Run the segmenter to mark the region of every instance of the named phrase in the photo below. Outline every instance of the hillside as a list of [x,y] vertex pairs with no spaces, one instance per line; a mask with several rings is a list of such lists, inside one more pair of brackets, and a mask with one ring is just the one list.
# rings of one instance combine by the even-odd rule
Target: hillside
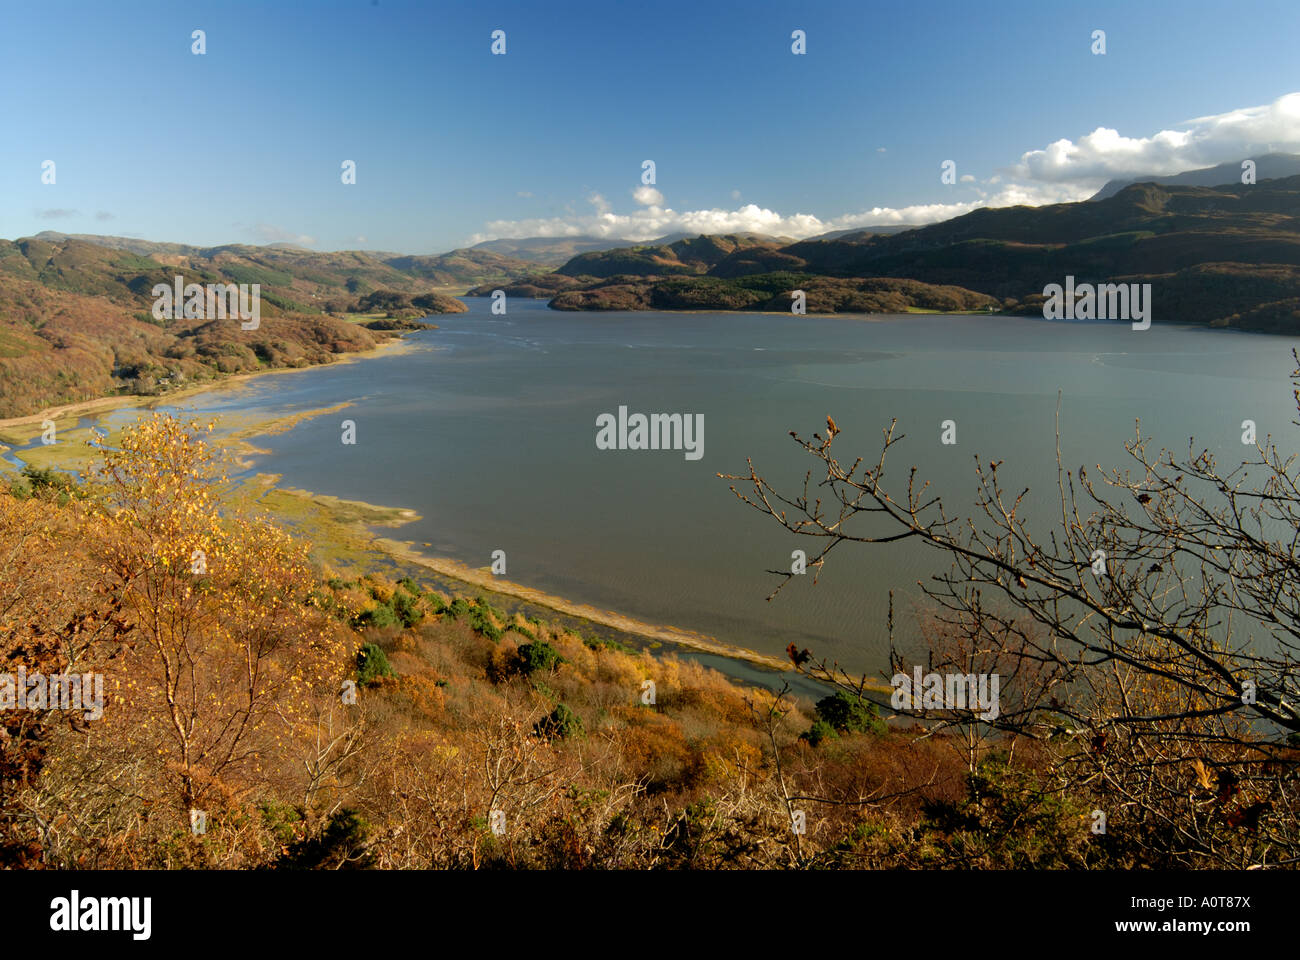
[[937,224],[893,234],[864,232],[788,244],[728,237],[704,237],[656,247],[634,247],[580,254],[543,281],[527,278],[503,288],[521,295],[553,294],[552,306],[562,309],[789,309],[791,290],[809,292],[809,310],[861,312],[862,294],[880,292],[862,285],[867,280],[913,281],[914,287],[894,287],[892,305],[927,308],[917,296],[1026,312],[1040,311],[1043,287],[1072,275],[1082,282],[1152,283],[1157,317],[1185,322],[1284,332],[1300,331],[1300,316],[1293,302],[1300,294],[1300,175],[1247,185],[1236,183],[1214,187],[1135,184],[1104,200],[1046,206],[983,209]]
[[605,278],[625,274],[646,276],[695,275],[705,274],[725,259],[741,251],[776,250],[780,246],[775,242],[746,236],[729,235],[725,236],[702,236],[692,239],[683,239],[667,244],[627,247],[578,255],[558,269],[557,273],[572,277],[592,277]]
[[[501,239],[481,242],[469,249],[473,252],[488,252],[532,262],[547,268],[560,267],[575,257],[587,253],[624,248],[629,244],[626,240],[582,236],[572,237],[539,237],[519,239]],[[645,242],[646,247],[666,246],[680,240],[689,239],[690,234],[674,233]],[[762,236],[746,233],[745,238],[767,241],[778,245],[792,242],[791,238]]]
[[[1003,307],[1000,299],[949,284],[929,284],[906,279],[865,279],[820,275],[809,267],[809,261],[789,251],[802,244],[743,234],[686,238],[667,243],[590,252],[578,255],[549,275],[523,277],[504,285],[486,284],[469,290],[469,296],[486,296],[499,287],[512,297],[551,297],[550,307],[562,310],[734,310],[789,311],[792,290],[804,290],[807,310],[816,313],[841,312],[867,313],[904,312],[910,309],[952,311],[992,310]],[[857,232],[837,242],[853,245],[876,235]]]
[[578,254],[615,248],[627,244],[624,240],[598,238],[587,236],[571,237],[507,239],[484,241],[471,247],[471,251],[487,253],[525,260],[543,267],[554,268],[563,264]]
[[[129,254],[192,271],[224,272],[234,278],[236,274],[258,275],[248,282],[262,282],[264,297],[272,286],[279,297],[294,303],[295,309],[309,310],[321,307],[320,301],[335,296],[370,292],[381,289],[417,293],[449,288],[464,289],[484,282],[544,270],[531,261],[480,248],[454,250],[443,254],[418,256],[370,251],[319,252],[285,244],[258,246],[234,244],[205,248],[176,243],[160,243],[113,236],[69,235],[45,230],[34,237],[14,241],[11,245],[36,245],[33,256],[38,258],[49,249],[81,251],[83,263],[104,260],[84,252],[86,246]],[[0,240],[0,259],[5,256],[3,245],[10,242]]]
[[[219,248],[201,251],[181,245],[156,245],[149,255],[122,246],[49,236],[0,242],[0,417],[26,416],[49,406],[121,394],[153,395],[227,374],[331,362],[342,354],[372,349],[409,324],[406,318],[465,310],[463,303],[435,292],[434,277],[417,277],[360,254],[322,254],[279,248]],[[154,284],[170,284],[180,274],[190,283],[260,283],[260,327],[246,331],[234,320],[156,319],[152,313]],[[324,311],[384,312],[389,319],[372,319],[365,327]]]
[[229,374],[333,362],[339,355],[373,349],[395,334],[326,316],[263,316],[258,330],[242,330],[238,322],[227,320],[177,320],[161,324],[145,310],[101,296],[89,296],[0,275],[0,418],[25,416],[54,405],[122,394],[155,395]]

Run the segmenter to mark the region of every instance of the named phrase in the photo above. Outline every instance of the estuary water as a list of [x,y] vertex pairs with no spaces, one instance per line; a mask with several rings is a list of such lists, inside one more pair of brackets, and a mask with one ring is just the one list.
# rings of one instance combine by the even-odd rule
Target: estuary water
[[[793,493],[815,462],[788,435],[823,432],[829,414],[841,430],[833,445],[839,459],[877,459],[883,429],[895,418],[905,439],[891,453],[893,487],[900,497],[912,464],[953,513],[970,514],[976,489],[974,461],[1004,460],[999,472],[1007,488],[1029,487],[1028,510],[1044,534],[1057,508],[1055,417],[1059,389],[1064,467],[1124,466],[1137,419],[1143,435],[1183,453],[1191,437],[1227,461],[1241,462],[1243,419],[1296,449],[1289,338],[1162,324],[1138,332],[1125,323],[1050,322],[1035,318],[990,316],[803,317],[728,313],[563,313],[531,301],[511,301],[507,316],[491,316],[487,299],[466,299],[470,313],[430,318],[440,329],[411,334],[412,349],[341,365],[254,379],[243,388],[196,395],[181,406],[216,413],[239,408],[291,413],[349,402],[353,405],[256,442],[270,450],[255,469],[282,474],[284,485],[418,511],[423,519],[386,535],[423,544],[427,553],[486,568],[495,550],[505,551],[508,580],[655,623],[691,629],[777,656],[792,641],[851,669],[875,672],[885,665],[887,595],[895,589],[900,640],[915,634],[916,582],[947,569],[940,554],[912,544],[838,547],[815,586],[811,573],[789,584],[772,603],[765,600],[797,547],[814,554],[820,542],[796,537],[738,501],[717,473],[745,473],[747,456],[779,489]],[[690,460],[683,450],[602,450],[596,445],[598,416],[631,413],[703,414],[702,456]],[[356,445],[340,443],[344,418],[356,422]],[[956,443],[941,443],[944,421],[953,421]]]

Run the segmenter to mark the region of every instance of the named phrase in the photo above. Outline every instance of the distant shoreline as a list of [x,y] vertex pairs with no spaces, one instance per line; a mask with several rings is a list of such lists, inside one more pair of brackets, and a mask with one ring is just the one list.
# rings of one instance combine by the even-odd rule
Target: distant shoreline
[[220,376],[211,380],[200,381],[156,396],[124,395],[103,397],[52,406],[37,413],[4,419],[0,419],[0,431],[42,423],[45,419],[55,420],[92,413],[100,413],[122,408],[138,407],[143,408],[156,404],[173,402],[187,397],[269,375],[294,373],[338,365],[410,348],[413,344],[401,334],[365,350],[335,354],[336,359],[324,364],[311,364],[299,367],[277,367]]

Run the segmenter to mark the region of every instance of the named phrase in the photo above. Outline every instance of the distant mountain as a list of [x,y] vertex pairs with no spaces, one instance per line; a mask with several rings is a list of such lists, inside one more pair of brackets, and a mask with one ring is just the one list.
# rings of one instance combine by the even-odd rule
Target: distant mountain
[[577,237],[502,239],[481,242],[468,249],[475,251],[482,251],[519,259],[545,266],[553,267],[561,265],[581,253],[628,245],[626,240],[612,240],[586,236]]
[[[1212,167],[1195,170],[1168,176],[1143,176],[1127,179],[1110,181],[1089,200],[1095,201],[1110,198],[1126,187],[1138,183],[1152,182],[1162,185],[1185,186],[1215,186],[1241,183],[1242,161],[1233,161]],[[1300,175],[1300,155],[1275,153],[1252,158],[1256,164],[1256,180],[1285,178]]]
[[663,246],[637,246],[580,254],[548,276],[502,287],[514,295],[553,296],[551,306],[561,309],[779,309],[788,309],[792,290],[805,290],[809,312],[887,309],[985,309],[991,305],[1027,313],[1041,312],[1043,287],[1073,274],[1080,282],[1151,283],[1158,319],[1289,333],[1300,332],[1300,175],[1244,185],[1238,181],[1216,187],[1134,184],[1103,200],[1035,207],[984,208],[944,222],[890,234],[863,232],[786,244],[704,236]]
[[[203,247],[178,243],[162,243],[115,236],[68,234],[45,230],[28,240],[63,249],[69,242],[125,252],[199,270],[222,269],[221,264],[234,265],[244,273],[263,271],[263,279],[252,279],[295,305],[291,308],[309,311],[320,308],[318,301],[332,294],[353,294],[384,290],[399,290],[414,293],[429,292],[434,288],[463,289],[495,279],[502,280],[542,269],[532,262],[487,250],[465,249],[434,255],[410,255],[364,251],[319,252],[285,242],[261,246],[238,244]],[[72,289],[87,278],[68,278]]]
[[875,234],[894,234],[918,228],[916,225],[878,225],[833,231],[809,238],[809,240],[824,240],[841,239],[854,236],[867,236]]
[[47,230],[35,235],[32,239],[51,244],[61,244],[69,240],[74,240],[115,249],[124,250],[144,256],[150,256],[156,253],[188,255],[198,254],[202,248],[180,243],[163,243],[147,241],[141,239],[103,235],[69,234]]
[[546,272],[548,268],[529,260],[475,248],[466,248],[435,255],[385,255],[381,262],[391,268],[418,280],[424,280],[443,288],[466,288],[491,279],[500,281],[515,276]]
[[617,277],[701,276],[720,269],[726,274],[736,272],[760,272],[755,265],[770,265],[781,258],[778,251],[788,238],[775,239],[753,234],[703,235],[654,242],[647,244],[580,253],[548,275],[521,277],[508,284],[491,283],[470,289],[469,296],[487,295],[495,288],[504,289],[508,295],[530,297],[550,296],[590,284],[593,280]]
[[[552,238],[540,237],[521,239],[504,239],[481,242],[468,249],[475,251],[488,251],[550,267],[561,266],[580,254],[637,246],[665,246],[680,240],[691,239],[695,234],[678,232],[640,243],[623,239],[598,238],[589,236]],[[743,238],[782,243],[791,242],[791,238],[744,233],[735,235]]]
[[603,278],[623,274],[656,275],[684,275],[703,274],[737,252],[775,251],[781,246],[780,242],[757,238],[752,235],[733,235],[711,236],[702,235],[695,238],[681,239],[665,244],[658,243],[580,254],[557,269],[556,273],[572,277],[586,276]]

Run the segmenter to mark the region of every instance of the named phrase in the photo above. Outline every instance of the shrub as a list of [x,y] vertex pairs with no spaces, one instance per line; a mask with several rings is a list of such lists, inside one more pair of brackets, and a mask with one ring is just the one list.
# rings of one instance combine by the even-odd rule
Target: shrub
[[373,865],[373,854],[369,852],[367,845],[369,825],[357,812],[347,808],[342,808],[332,813],[322,834],[289,844],[276,866],[287,869],[363,869]]
[[374,643],[366,643],[357,654],[357,675],[358,683],[364,686],[377,682],[380,678],[394,676],[384,651]]
[[76,485],[73,477],[51,468],[39,468],[29,464],[22,468],[21,472],[28,482],[34,495],[47,495],[60,496],[61,502],[65,502],[68,494],[75,491]]
[[500,619],[506,619],[480,598],[472,605],[467,607],[468,611],[468,622],[471,628],[477,632],[482,633],[494,642],[499,641],[504,632],[493,620],[493,615]]
[[613,650],[625,653],[633,653],[637,652],[633,648],[614,639],[610,638],[603,638],[594,635],[590,636],[583,636],[582,640],[585,646],[595,651],[607,650]]
[[354,625],[358,627],[372,626],[381,628],[396,626],[399,622],[399,616],[394,611],[393,607],[386,603],[379,603],[373,607],[362,610],[354,617]]
[[551,670],[564,660],[557,650],[546,641],[541,640],[521,645],[518,650],[518,654],[521,672],[526,675],[530,675],[539,670]]
[[816,720],[809,730],[800,737],[814,747],[824,740],[831,739],[838,739],[838,735],[834,727],[825,720]]
[[420,622],[424,617],[424,611],[420,609],[418,597],[401,590],[395,592],[391,601],[392,611],[405,627],[409,628]]
[[1079,798],[1063,794],[1032,771],[1014,769],[997,760],[985,760],[967,779],[967,795],[959,800],[937,798],[922,805],[922,820],[913,830],[905,857],[916,851],[922,861],[918,866],[960,866],[964,868],[1003,869],[1077,869],[1083,865],[1103,867],[1118,850],[1116,835],[1091,836],[1086,823],[1090,805]]
[[299,839],[304,823],[302,811],[289,804],[280,802],[274,799],[263,800],[258,806],[263,827],[267,829],[280,845],[287,845]]
[[583,727],[581,719],[565,705],[560,703],[548,716],[541,719],[535,726],[534,731],[537,735],[549,739],[564,739],[581,734]]
[[534,631],[522,625],[511,623],[505,628],[508,631],[512,630],[532,641],[536,641],[536,635]]
[[821,700],[816,705],[817,717],[838,732],[857,732],[883,734],[886,729],[884,721],[879,718],[876,706],[845,691],[841,690]]

